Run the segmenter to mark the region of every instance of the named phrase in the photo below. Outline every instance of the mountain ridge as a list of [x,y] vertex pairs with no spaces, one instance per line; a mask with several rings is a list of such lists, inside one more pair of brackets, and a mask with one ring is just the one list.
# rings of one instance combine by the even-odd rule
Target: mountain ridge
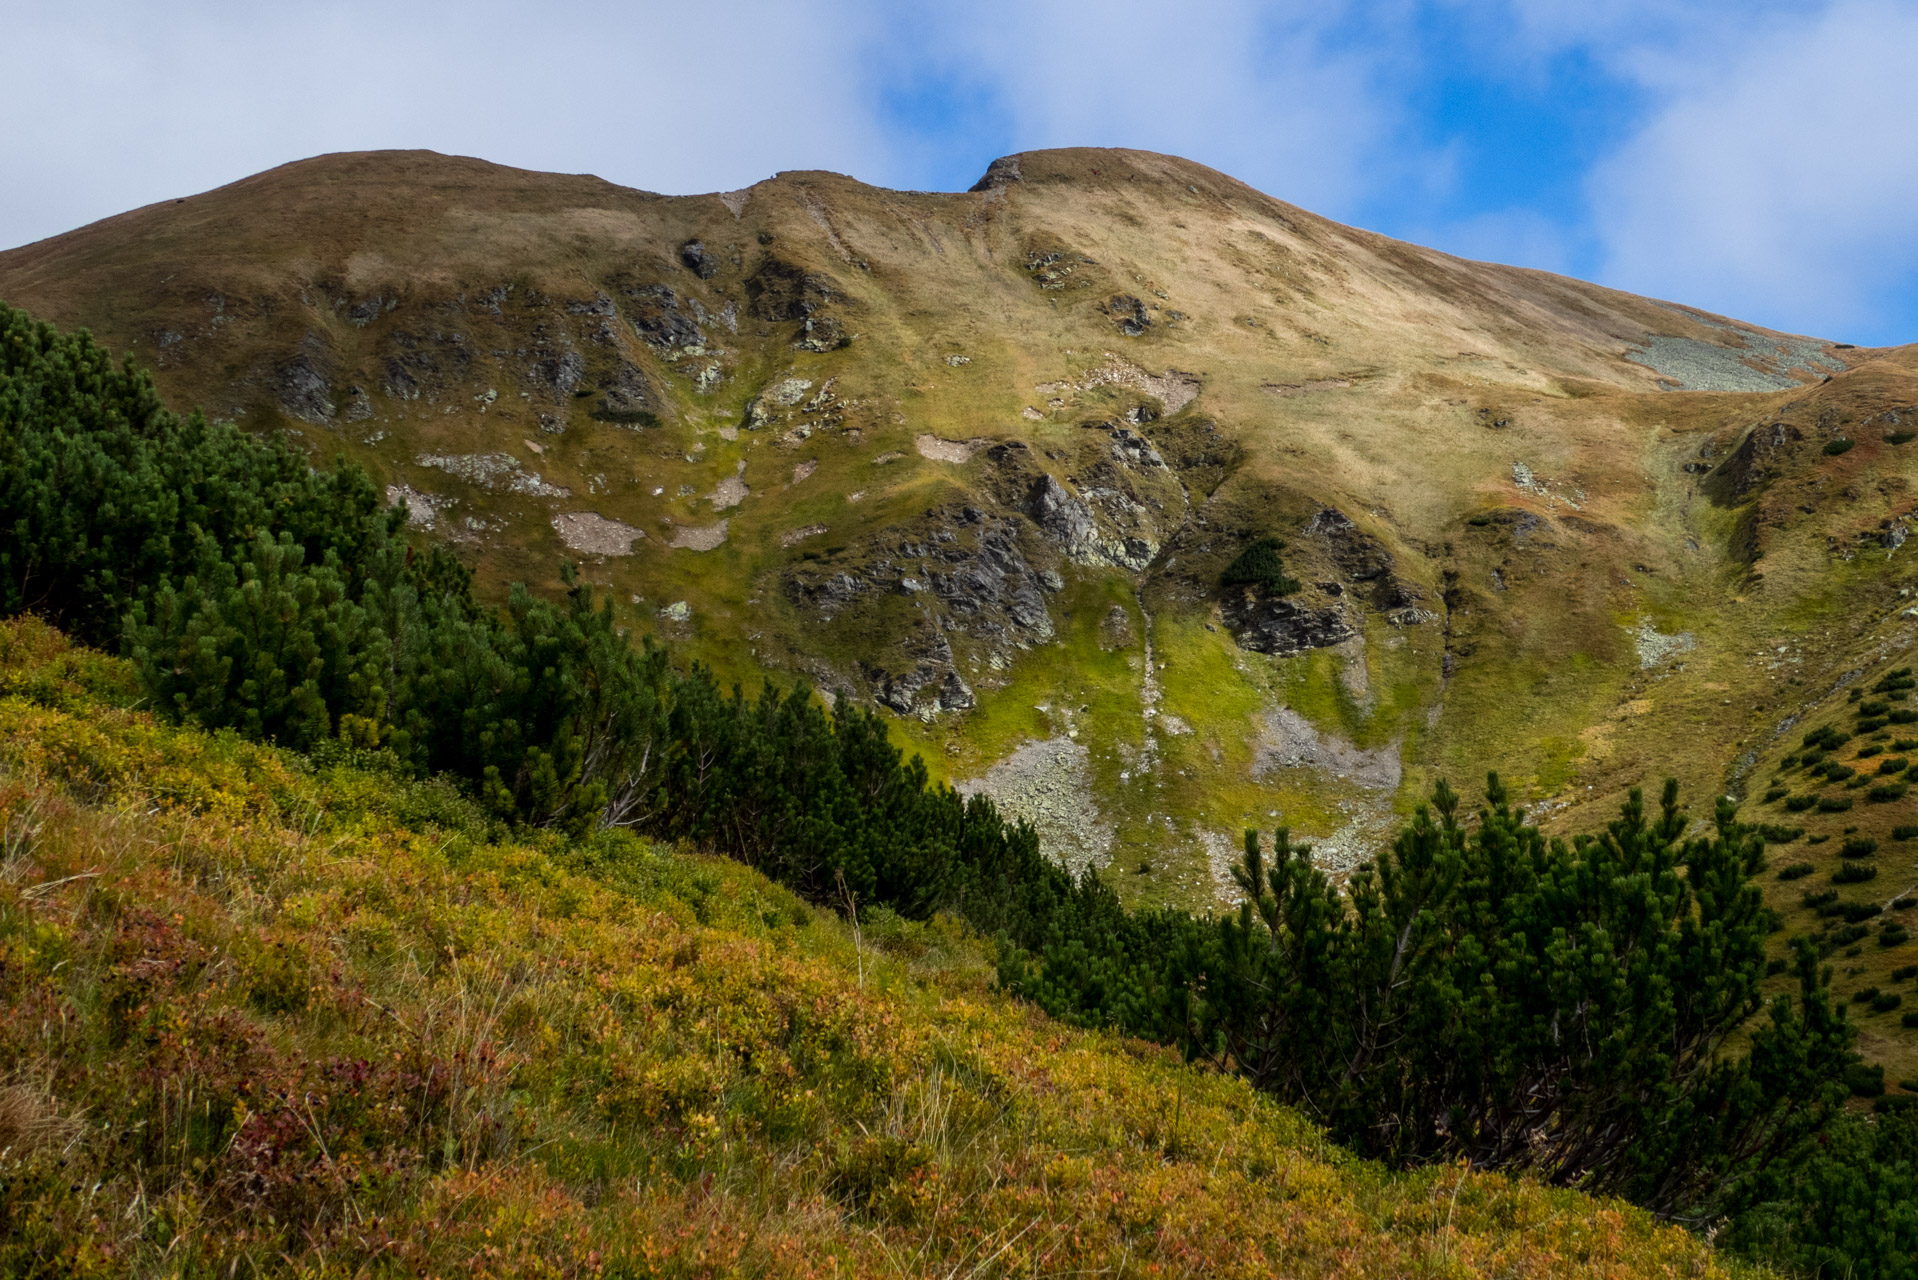
[[[369,468],[425,537],[450,541],[494,595],[514,580],[554,592],[562,559],[614,597],[622,620],[743,681],[802,678],[880,706],[938,777],[988,792],[1077,861],[1106,868],[1127,900],[1209,907],[1232,897],[1227,869],[1240,826],[1289,822],[1335,871],[1356,866],[1440,775],[1464,782],[1498,767],[1549,827],[1612,809],[1628,785],[1669,772],[1697,795],[1752,786],[1789,753],[1789,729],[1844,706],[1845,674],[1889,666],[1911,646],[1903,536],[1917,518],[1901,435],[1918,402],[1914,349],[1848,349],[1538,271],[1463,260],[1322,219],[1196,164],[1143,152],[1073,149],[1002,157],[972,193],[896,193],[821,171],[789,171],[735,192],[672,196],[420,152],[320,156],[0,254],[0,296],[150,363],[168,400]],[[1220,583],[1228,562],[1260,538],[1278,538],[1290,594]],[[1821,820],[1891,830],[1903,803]],[[1783,885],[1775,902],[1793,929],[1808,919]],[[1908,1052],[1895,1026],[1878,1035],[1879,1056]]]

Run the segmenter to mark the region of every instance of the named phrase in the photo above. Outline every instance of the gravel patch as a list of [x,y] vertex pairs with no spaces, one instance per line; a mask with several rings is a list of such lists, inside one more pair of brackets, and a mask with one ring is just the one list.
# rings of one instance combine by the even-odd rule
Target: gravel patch
[[458,455],[420,455],[415,459],[418,465],[434,468],[477,486],[489,489],[503,488],[511,492],[540,497],[570,497],[568,488],[547,483],[536,473],[523,470],[518,460],[507,453]]
[[646,537],[644,530],[589,512],[555,514],[551,523],[568,549],[603,556],[626,556],[632,554],[633,543]]
[[1333,735],[1321,735],[1303,715],[1287,707],[1260,716],[1260,727],[1253,766],[1254,778],[1261,778],[1273,770],[1284,768],[1316,768],[1375,791],[1396,791],[1403,777],[1397,741],[1367,752]]
[[983,794],[991,798],[1006,819],[1029,821],[1038,833],[1043,852],[1077,874],[1089,867],[1105,867],[1112,857],[1113,827],[1101,814],[1092,796],[1088,748],[1064,736],[1026,743],[975,780],[959,783],[956,789],[963,795]]
[[1694,634],[1687,632],[1663,635],[1649,622],[1642,622],[1632,634],[1642,670],[1655,667],[1681,653],[1693,650],[1696,646]]
[[1789,389],[1803,384],[1789,373],[1795,369],[1811,373],[1844,371],[1846,363],[1826,351],[1823,340],[1763,334],[1741,326],[1718,323],[1689,312],[1680,312],[1690,319],[1736,338],[1740,346],[1728,347],[1689,338],[1649,334],[1644,344],[1624,354],[1626,359],[1653,369],[1671,384],[1664,389],[1739,392],[1761,392]]
[[675,529],[673,538],[668,545],[675,549],[706,551],[715,549],[726,542],[729,521],[721,520],[716,525],[701,527],[680,526]]
[[388,506],[402,506],[407,510],[409,524],[426,531],[434,530],[439,514],[453,505],[452,499],[415,490],[407,485],[388,485],[384,491]]
[[708,497],[716,510],[724,510],[741,505],[751,491],[740,476],[734,475],[724,478]]
[[989,445],[990,441],[982,439],[962,441],[950,441],[928,434],[919,434],[915,441],[917,451],[923,458],[954,464],[964,464],[970,461],[974,452]]
[[760,396],[761,402],[781,407],[789,407],[798,403],[813,386],[813,381],[797,377],[788,377],[772,384]]

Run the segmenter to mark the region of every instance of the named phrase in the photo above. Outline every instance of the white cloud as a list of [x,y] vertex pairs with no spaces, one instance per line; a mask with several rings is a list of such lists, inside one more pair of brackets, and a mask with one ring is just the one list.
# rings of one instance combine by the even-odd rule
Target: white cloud
[[1193,0],[1177,7],[1147,0],[981,0],[926,10],[908,32],[912,48],[895,48],[908,72],[955,75],[989,87],[1018,150],[1077,145],[1133,147],[1174,153],[1211,165],[1276,195],[1328,213],[1352,207],[1373,191],[1420,169],[1415,157],[1393,156],[1387,147],[1401,111],[1386,72],[1404,49],[1383,39],[1349,40],[1356,17],[1338,1],[1259,3],[1254,0]]
[[951,76],[984,92],[995,119],[965,124],[1020,149],[1067,145],[1132,145],[1190,155],[1291,199],[1336,213],[1418,168],[1386,150],[1397,106],[1379,82],[1391,52],[1382,40],[1338,42],[1352,15],[1335,0],[1202,0],[1177,8],[1140,0],[988,0],[899,7],[880,0],[802,6],[774,0],[557,0],[536,6],[523,0],[318,0],[275,7],[225,0],[158,6],[127,0],[7,0],[6,58],[13,101],[39,104],[37,128],[0,131],[0,246],[19,244],[151,201],[211,187],[297,158],[333,150],[424,147],[538,169],[588,171],[624,184],[671,192],[733,188],[790,168],[832,168],[880,183],[914,182],[933,168],[881,108],[881,96],[922,76]]
[[1918,81],[1910,71],[1918,45],[1918,12],[1906,5],[1856,0],[1788,28],[1773,28],[1745,44],[1734,57],[1669,100],[1639,133],[1594,172],[1589,186],[1609,284],[1686,301],[1768,324],[1842,337],[1896,302],[1891,296],[1918,266]]
[[854,6],[829,23],[807,8],[774,0],[618,3],[569,0],[546,4],[326,0],[271,6],[223,0],[160,7],[129,0],[88,5],[8,0],[5,39],[10,99],[34,106],[34,127],[0,130],[0,246],[18,244],[147,202],[211,187],[304,156],[337,150],[424,147],[538,169],[588,171],[625,184],[670,191],[724,190],[786,168],[872,169],[889,153],[853,58],[868,11]]

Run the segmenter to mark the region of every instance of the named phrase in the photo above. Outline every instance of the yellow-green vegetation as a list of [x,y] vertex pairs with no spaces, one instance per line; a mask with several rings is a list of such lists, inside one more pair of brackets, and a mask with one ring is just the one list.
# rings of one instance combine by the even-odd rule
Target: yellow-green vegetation
[[0,1268],[12,1275],[590,1276],[857,1275],[1714,1275],[1723,1269],[1701,1242],[1629,1208],[1452,1166],[1397,1176],[1339,1154],[1303,1120],[1234,1079],[1188,1068],[1152,1045],[1063,1028],[992,991],[982,943],[945,918],[916,926],[879,913],[856,930],[734,864],[620,838],[511,840],[445,785],[408,781],[347,757],[311,761],[126,710],[130,673],[27,619],[0,627],[0,1057]]

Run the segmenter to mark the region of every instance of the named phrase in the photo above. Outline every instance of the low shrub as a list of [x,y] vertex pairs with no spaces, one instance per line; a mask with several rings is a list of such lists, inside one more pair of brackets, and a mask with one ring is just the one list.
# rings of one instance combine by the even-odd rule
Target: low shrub
[[1785,972],[1789,967],[1789,961],[1783,957],[1774,957],[1768,961],[1766,969],[1767,977],[1776,976]]
[[1875,803],[1885,803],[1903,798],[1908,792],[1907,784],[1900,782],[1887,782],[1872,785],[1866,793],[1868,801]]
[[1907,768],[1908,760],[1901,756],[1892,756],[1880,761],[1877,770],[1880,775],[1888,775],[1902,772]]
[[1805,861],[1788,865],[1780,869],[1777,874],[1777,879],[1781,881],[1789,881],[1799,879],[1812,874],[1815,870],[1814,865]]
[[1814,910],[1837,901],[1839,897],[1838,890],[1829,888],[1821,891],[1806,891],[1802,894],[1801,902],[1804,907]]
[[[1861,717],[1856,726],[1856,730],[1859,735],[1871,734],[1885,727],[1889,721],[1889,717],[1879,716],[1872,716],[1868,717]],[[1913,719],[1918,720],[1918,714],[1914,714]]]
[[1878,998],[1881,990],[1876,986],[1868,986],[1855,991],[1851,997],[1852,1003],[1868,1003]]
[[1918,965],[1908,965],[1893,970],[1889,977],[1894,981],[1903,981],[1908,980],[1918,975]]
[[1908,909],[1918,904],[1918,899],[1910,895],[1905,895],[1894,900],[1890,905],[1890,910],[1903,910]]
[[1878,940],[1879,946],[1887,949],[1899,946],[1909,941],[1911,935],[1904,925],[1894,922],[1887,922],[1880,932]]
[[1891,833],[1891,838],[1902,841],[1918,837],[1918,825],[1910,824],[1901,824],[1893,827]]
[[1914,439],[1918,439],[1918,431],[1906,430],[1891,432],[1883,437],[1884,443],[1894,446],[1900,446]]
[[1852,837],[1846,839],[1840,850],[1841,856],[1845,858],[1856,858],[1874,855],[1878,847],[1877,841],[1867,837]]
[[1895,738],[1889,744],[1892,750],[1901,752],[1918,750],[1918,739],[1902,738]]
[[1900,993],[1890,992],[1877,995],[1870,1003],[1874,1012],[1885,1013],[1893,1011],[1903,1003],[1903,997]]
[[1826,442],[1822,451],[1826,456],[1837,456],[1846,453],[1853,447],[1855,442],[1849,438],[1839,437]]
[[1918,1010],[1905,1012],[1901,1018],[1902,1025],[1908,1028],[1918,1028]]
[[1876,1064],[1854,1063],[1845,1070],[1844,1081],[1854,1097],[1879,1097],[1885,1093],[1884,1071],[1882,1066]]
[[1772,824],[1761,824],[1758,829],[1761,835],[1768,844],[1786,844],[1796,841],[1804,835],[1804,828]]
[[1784,804],[1785,809],[1790,812],[1802,812],[1812,808],[1816,805],[1818,797],[1811,795],[1798,795],[1789,797]]
[[1220,583],[1221,587],[1252,586],[1261,588],[1271,595],[1281,596],[1298,592],[1302,583],[1285,574],[1279,554],[1286,544],[1274,537],[1263,537],[1248,546],[1221,572]]
[[1827,832],[1813,835],[1806,837],[1806,844],[1812,846],[1823,844],[1831,838]]
[[1873,1099],[1872,1110],[1878,1114],[1890,1114],[1911,1111],[1918,1108],[1918,1096],[1910,1096],[1886,1094]]
[[1787,797],[1790,793],[1787,787],[1773,787],[1764,794],[1763,802],[1772,803]]
[[1899,708],[1889,713],[1887,720],[1891,723],[1901,725],[1918,723],[1918,710],[1906,708]]
[[1848,811],[1854,806],[1851,797],[1840,797],[1824,796],[1817,799],[1817,808],[1823,812],[1843,812]]
[[1851,736],[1834,725],[1826,725],[1808,732],[1802,739],[1802,745],[1809,747],[1817,747],[1827,751],[1835,750]]
[[1876,866],[1861,862],[1849,862],[1840,866],[1831,877],[1833,883],[1841,884],[1866,882],[1877,877],[1879,871]]
[[1883,715],[1889,711],[1889,703],[1882,700],[1867,700],[1861,702],[1858,708],[1858,714],[1862,717],[1876,716]]

